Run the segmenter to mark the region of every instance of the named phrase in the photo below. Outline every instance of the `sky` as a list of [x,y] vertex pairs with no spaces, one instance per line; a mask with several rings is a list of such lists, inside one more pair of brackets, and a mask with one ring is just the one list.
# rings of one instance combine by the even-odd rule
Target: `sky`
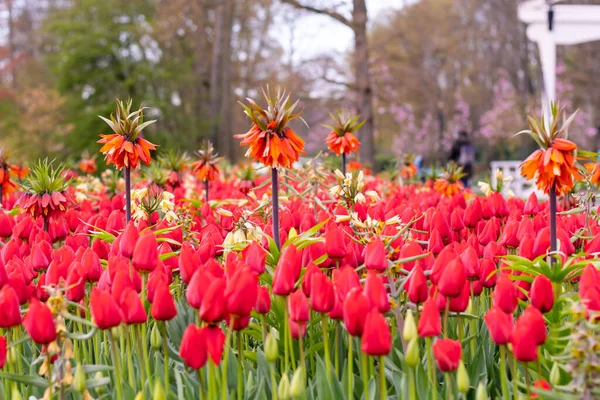
[[[319,15],[308,12],[298,12],[294,11],[287,16],[281,17],[290,21],[281,25],[290,27],[277,32],[278,39],[289,54],[293,49],[293,62],[296,63],[302,60],[311,58],[319,54],[331,52],[345,53],[353,47],[353,34],[350,28],[327,16]],[[368,20],[373,21],[380,18],[385,18],[386,11],[400,9],[408,0],[367,0]],[[322,0],[318,2],[306,0],[306,4],[336,4],[342,2],[339,0]],[[346,4],[352,1],[346,0]],[[294,44],[291,47],[292,40]]]

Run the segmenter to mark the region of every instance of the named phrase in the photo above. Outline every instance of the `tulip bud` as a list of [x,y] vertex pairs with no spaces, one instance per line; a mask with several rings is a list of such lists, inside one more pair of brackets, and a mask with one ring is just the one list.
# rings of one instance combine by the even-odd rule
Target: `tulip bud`
[[289,394],[290,384],[289,379],[286,372],[281,378],[277,391],[278,398],[282,400],[285,400],[289,398]]
[[291,398],[295,399],[299,398],[303,398],[305,393],[304,372],[303,367],[299,367],[293,374],[290,386],[289,395]]
[[469,298],[468,304],[465,312],[469,314],[473,314],[473,305],[472,300],[473,299]]
[[277,360],[278,356],[278,342],[273,333],[272,331],[267,337],[266,339],[265,346],[265,354],[268,362],[274,362]]
[[[106,390],[105,386],[101,385],[103,386],[98,386],[95,390],[98,394],[99,395],[101,396]],[[97,380],[102,380],[103,376],[102,372],[100,371],[99,371],[94,375],[94,379]]]
[[295,228],[291,227],[288,234],[288,239],[293,239],[298,236],[298,234]]
[[159,379],[156,379],[155,381],[153,393],[153,400],[166,400],[166,396],[163,388],[161,384]]
[[460,393],[465,394],[469,391],[470,385],[468,373],[463,362],[461,361],[460,360],[459,366],[457,370],[457,386]]
[[554,362],[554,363],[550,372],[550,383],[552,386],[556,386],[560,385],[561,376],[560,372],[560,368],[557,362]]
[[142,400],[144,399],[143,394],[142,392],[138,392],[135,397],[134,400]]
[[82,364],[78,364],[76,368],[73,382],[72,386],[75,391],[80,393],[84,391],[86,386],[86,375]]
[[119,326],[115,327],[113,327],[110,332],[115,340],[116,340],[120,339],[121,335],[121,330]]
[[155,324],[152,329],[151,333],[150,342],[151,346],[154,350],[158,350],[161,348],[162,344],[162,337],[158,328],[157,324]]
[[418,336],[417,328],[413,314],[410,308],[407,312],[405,319],[403,331],[403,337],[405,341],[409,342]]
[[9,365],[15,365],[16,361],[17,361],[18,357],[15,346],[13,347],[8,349],[6,357],[6,364]]
[[487,390],[486,387],[483,382],[479,382],[476,392],[476,400],[488,400]]
[[418,340],[417,336],[408,343],[405,359],[408,366],[413,368],[417,366],[420,360],[420,353]]
[[13,384],[11,391],[11,395],[10,398],[14,400],[23,400],[23,398],[20,393],[18,389],[16,384]]

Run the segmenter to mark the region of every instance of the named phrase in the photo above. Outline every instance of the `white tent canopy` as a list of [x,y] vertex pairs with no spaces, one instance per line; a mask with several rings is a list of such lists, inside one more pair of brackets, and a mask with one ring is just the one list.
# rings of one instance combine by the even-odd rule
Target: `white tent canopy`
[[530,40],[538,43],[544,81],[544,102],[555,100],[556,94],[556,45],[571,45],[600,40],[600,6],[592,5],[568,5],[554,4],[545,0],[530,0],[520,5],[518,11],[519,19],[528,24],[527,35]]

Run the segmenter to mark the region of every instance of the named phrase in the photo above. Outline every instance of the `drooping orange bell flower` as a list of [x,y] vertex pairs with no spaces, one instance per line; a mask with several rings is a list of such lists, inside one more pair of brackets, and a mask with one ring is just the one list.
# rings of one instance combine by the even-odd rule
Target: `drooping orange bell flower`
[[220,172],[217,163],[223,159],[215,153],[213,145],[210,141],[204,141],[200,149],[196,152],[199,156],[199,160],[192,163],[191,165],[193,173],[196,173],[200,181],[211,181],[215,179],[219,176]]
[[11,173],[14,173],[13,166],[8,164],[6,159],[6,155],[3,149],[0,147],[0,182],[1,188],[0,199],[1,201],[1,197],[7,196],[12,193],[17,191],[17,187],[15,183],[10,178]]
[[586,163],[584,166],[589,173],[590,175],[590,182],[597,185],[600,181],[600,163]]
[[130,168],[137,169],[140,165],[140,161],[148,166],[152,159],[150,154],[150,150],[155,150],[156,146],[140,136],[144,128],[155,122],[155,120],[143,122],[143,107],[140,107],[137,111],[131,112],[132,100],[125,103],[117,99],[116,115],[111,114],[109,119],[100,116],[110,127],[114,133],[105,135],[100,133],[101,139],[96,142],[104,145],[99,151],[105,155],[106,164],[114,164],[117,169]]
[[401,178],[408,181],[414,179],[418,171],[417,167],[414,165],[415,157],[413,153],[407,153],[404,157],[403,163],[404,165],[400,172],[401,174]]
[[440,194],[444,197],[451,197],[456,194],[464,190],[464,185],[460,180],[464,175],[462,168],[455,163],[454,162],[450,162],[444,171],[442,177],[435,180],[434,185],[434,190]]
[[521,165],[521,174],[528,179],[535,179],[537,188],[547,194],[554,188],[558,196],[568,194],[573,188],[575,181],[582,179],[575,163],[576,159],[577,145],[566,139],[568,128],[575,116],[576,112],[569,117],[559,129],[558,124],[558,116],[560,109],[557,103],[551,103],[551,119],[547,126],[544,122],[543,117],[539,120],[530,116],[528,121],[531,128],[518,133],[528,133],[538,144],[540,148],[530,155]]
[[87,174],[91,174],[97,171],[97,168],[95,159],[90,157],[86,154],[85,153],[79,164],[79,169],[83,172]]
[[304,141],[287,124],[292,120],[300,117],[300,113],[293,113],[299,101],[290,105],[290,96],[283,91],[278,89],[275,95],[271,95],[268,86],[266,91],[262,91],[264,99],[268,102],[267,109],[263,108],[251,99],[247,99],[250,105],[241,104],[253,124],[251,128],[247,133],[233,136],[242,140],[240,145],[249,147],[245,156],[270,168],[284,167],[289,168],[298,160],[300,155],[304,155]]
[[348,155],[354,152],[358,152],[360,147],[360,143],[354,133],[366,122],[364,121],[358,121],[360,117],[359,115],[352,117],[337,111],[335,115],[331,114],[330,115],[335,122],[334,126],[327,125],[323,125],[332,130],[325,140],[329,148],[334,154],[339,155],[345,154]]

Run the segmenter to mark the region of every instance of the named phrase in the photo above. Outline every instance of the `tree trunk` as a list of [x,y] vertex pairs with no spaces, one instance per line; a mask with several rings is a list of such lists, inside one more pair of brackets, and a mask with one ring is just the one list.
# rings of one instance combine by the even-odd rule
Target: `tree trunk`
[[222,39],[224,27],[223,21],[224,13],[224,4],[220,4],[215,10],[215,21],[214,28],[215,34],[213,40],[213,49],[210,81],[211,101],[212,135],[212,141],[214,146],[218,153],[222,154],[222,150],[218,136],[219,136],[219,127],[221,119],[219,113],[221,101],[220,94],[220,89],[222,65]]
[[219,140],[222,146],[222,155],[226,156],[230,161],[234,162],[236,158],[234,149],[232,144],[233,138],[232,89],[232,31],[234,20],[234,16],[235,0],[225,0],[224,14],[223,17],[222,52],[221,54],[222,58],[221,64],[222,68],[220,87],[220,113]]
[[360,154],[362,162],[368,166],[373,167],[375,146],[374,139],[374,127],[373,96],[369,66],[369,51],[367,33],[367,12],[365,0],[354,0],[353,17],[352,23],[355,36],[355,71],[357,91],[357,99],[358,111],[361,116],[366,122],[359,131],[361,143]]
[[13,0],[7,0],[6,4],[7,8],[8,16],[7,15],[8,23],[8,41],[9,63],[9,67],[11,83],[11,86],[14,90],[16,87],[16,77],[15,54],[16,52],[14,40],[14,35],[13,12]]
[[206,34],[206,27],[207,23],[206,12],[206,6],[204,0],[198,0],[195,12],[197,19],[196,23],[198,28],[195,45],[194,73],[196,77],[195,94],[196,99],[195,103],[196,123],[198,132],[202,132],[202,122],[208,114],[208,110],[211,104],[209,96],[211,83],[208,74],[209,69],[208,60],[209,61]]

